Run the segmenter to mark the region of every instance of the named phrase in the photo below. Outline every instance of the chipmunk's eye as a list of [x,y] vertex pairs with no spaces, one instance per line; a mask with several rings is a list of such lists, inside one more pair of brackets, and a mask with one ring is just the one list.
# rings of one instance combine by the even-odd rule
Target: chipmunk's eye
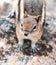
[[37,27],[37,25],[34,25],[33,27],[33,31],[35,31]]
[[21,24],[21,27],[23,27],[23,24]]
[[20,27],[22,30],[23,28],[23,24],[21,22]]

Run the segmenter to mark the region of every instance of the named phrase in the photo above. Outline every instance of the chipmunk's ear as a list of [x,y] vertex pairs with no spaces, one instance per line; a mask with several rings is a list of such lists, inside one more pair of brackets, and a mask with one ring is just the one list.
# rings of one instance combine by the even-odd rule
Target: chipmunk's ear
[[41,15],[37,15],[39,16],[34,16],[34,19],[37,20],[38,23],[41,18]]
[[30,15],[25,11],[24,17],[28,17]]

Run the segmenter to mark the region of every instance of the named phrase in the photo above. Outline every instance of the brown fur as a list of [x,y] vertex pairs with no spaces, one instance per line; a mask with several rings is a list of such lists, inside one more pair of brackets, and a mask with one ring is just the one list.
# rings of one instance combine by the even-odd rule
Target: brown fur
[[[37,20],[33,19],[35,18],[30,16],[26,18],[24,18],[23,22],[24,22],[23,25],[23,31],[20,27],[20,25],[23,23],[20,22],[19,21],[16,25],[16,31],[17,37],[20,43],[23,44],[23,39],[27,39],[26,38],[31,40],[32,42],[31,46],[32,44],[32,48],[35,44],[41,37],[43,33],[43,27],[40,20],[39,21],[38,23]],[[36,30],[37,31],[32,31],[33,25],[37,24],[38,29],[37,27]],[[25,35],[23,34],[27,33],[29,35],[25,37]],[[25,21],[26,21],[26,22],[25,23]]]

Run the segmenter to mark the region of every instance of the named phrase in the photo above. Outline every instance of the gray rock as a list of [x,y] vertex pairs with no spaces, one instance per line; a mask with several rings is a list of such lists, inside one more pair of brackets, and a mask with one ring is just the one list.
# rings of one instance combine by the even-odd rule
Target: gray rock
[[5,33],[3,32],[11,33],[15,33],[15,24],[14,24],[10,22],[4,18],[0,18],[0,33]]

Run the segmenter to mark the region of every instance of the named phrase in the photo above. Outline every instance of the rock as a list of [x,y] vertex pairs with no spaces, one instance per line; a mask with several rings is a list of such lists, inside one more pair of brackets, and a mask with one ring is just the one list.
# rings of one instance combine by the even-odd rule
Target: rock
[[1,34],[7,32],[8,34],[11,33],[15,33],[15,24],[13,24],[4,18],[0,18],[0,32]]

